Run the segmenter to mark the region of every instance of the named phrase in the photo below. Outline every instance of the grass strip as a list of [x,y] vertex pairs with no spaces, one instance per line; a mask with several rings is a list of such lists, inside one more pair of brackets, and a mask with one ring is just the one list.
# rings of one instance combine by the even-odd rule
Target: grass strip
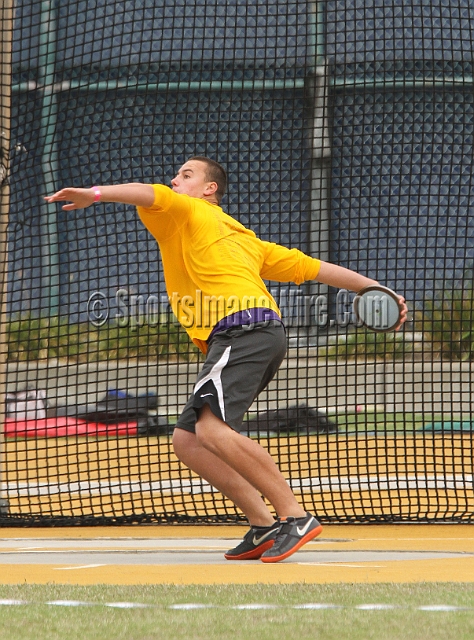
[[[322,637],[326,640],[407,640],[445,640],[452,637],[461,640],[474,638],[474,584],[427,583],[423,584],[329,585],[195,585],[97,586],[36,585],[0,586],[0,600],[21,601],[26,605],[0,605],[0,637],[15,640],[146,640],[166,638],[201,640],[211,640],[219,638],[271,640],[292,636],[302,640]],[[64,600],[88,604],[83,606],[64,606]],[[133,603],[147,606],[131,607]]]

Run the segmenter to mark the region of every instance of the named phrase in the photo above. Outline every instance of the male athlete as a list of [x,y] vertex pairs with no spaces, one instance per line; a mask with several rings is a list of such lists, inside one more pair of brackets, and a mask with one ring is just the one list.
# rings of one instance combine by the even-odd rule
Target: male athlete
[[[71,202],[61,207],[67,211],[88,207],[95,202],[113,202],[135,205],[143,223],[158,242],[162,257],[166,286],[173,311],[193,341],[207,356],[190,398],[177,422],[173,437],[174,452],[181,461],[235,503],[247,517],[251,528],[240,544],[224,555],[229,560],[260,559],[268,564],[284,560],[321,532],[322,527],[313,515],[304,511],[269,453],[254,440],[240,434],[243,417],[257,396],[273,378],[286,352],[285,332],[277,305],[262,280],[300,283],[314,279],[334,287],[357,291],[376,282],[353,271],[308,256],[299,251],[261,240],[252,232],[224,212],[219,205],[226,188],[225,170],[213,160],[198,156],[186,161],[171,182],[171,187],[136,183],[88,188],[65,188],[45,198],[47,202]],[[406,320],[406,306],[400,297],[402,309],[400,325]],[[272,505],[277,515],[276,521],[262,497]]]

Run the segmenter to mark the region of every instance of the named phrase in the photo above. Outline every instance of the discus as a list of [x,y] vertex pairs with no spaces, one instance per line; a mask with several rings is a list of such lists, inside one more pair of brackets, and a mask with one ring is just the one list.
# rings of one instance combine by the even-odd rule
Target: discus
[[356,318],[362,325],[375,332],[388,332],[392,331],[399,325],[401,318],[401,309],[399,297],[393,290],[381,285],[369,285],[358,292],[354,300],[353,307]]

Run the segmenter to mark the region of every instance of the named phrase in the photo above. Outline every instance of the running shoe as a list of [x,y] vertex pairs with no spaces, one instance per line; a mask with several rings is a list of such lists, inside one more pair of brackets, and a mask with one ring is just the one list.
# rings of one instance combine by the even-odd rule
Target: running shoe
[[266,563],[275,563],[284,560],[293,554],[305,544],[320,534],[323,528],[313,515],[307,513],[305,517],[297,518],[293,517],[279,518],[279,522],[281,526],[274,544],[261,556],[261,560]]
[[277,521],[269,527],[262,527],[252,526],[245,536],[242,542],[233,549],[230,550],[224,555],[227,560],[243,560],[260,559],[263,553],[272,547],[280,527],[280,523]]

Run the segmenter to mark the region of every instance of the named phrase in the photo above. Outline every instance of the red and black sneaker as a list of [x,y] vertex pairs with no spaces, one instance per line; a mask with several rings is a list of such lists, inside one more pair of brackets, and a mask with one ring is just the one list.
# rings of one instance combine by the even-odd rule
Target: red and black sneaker
[[227,560],[245,560],[260,559],[263,553],[272,547],[273,544],[280,528],[280,524],[277,520],[274,524],[268,527],[262,527],[252,526],[245,536],[242,542],[233,549],[224,554]]
[[298,518],[293,517],[279,518],[280,528],[274,544],[261,557],[261,561],[267,563],[275,563],[284,560],[293,554],[305,544],[320,534],[323,528],[313,515],[308,513],[304,517]]

